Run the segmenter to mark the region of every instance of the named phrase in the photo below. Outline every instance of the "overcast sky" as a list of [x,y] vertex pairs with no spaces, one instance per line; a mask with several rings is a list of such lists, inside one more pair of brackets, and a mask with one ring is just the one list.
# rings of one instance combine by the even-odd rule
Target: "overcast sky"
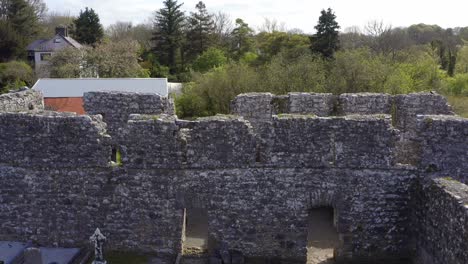
[[[264,18],[274,18],[280,22],[285,22],[287,29],[298,28],[308,33],[314,32],[313,28],[317,21],[321,9],[331,7],[335,12],[339,23],[343,29],[352,26],[364,26],[368,21],[375,20],[382,21],[395,27],[400,26],[407,26],[418,23],[435,24],[446,27],[468,26],[468,0],[447,0],[443,1],[427,0],[344,0],[240,0],[205,0],[204,2],[211,13],[221,11],[230,14],[232,19],[241,18],[254,28],[263,24]],[[87,7],[93,8],[99,15],[102,23],[107,26],[118,21],[130,21],[135,24],[148,21],[154,11],[162,7],[163,0],[44,0],[50,11],[58,11],[69,12],[73,15],[78,14],[80,9]],[[184,3],[183,9],[188,12],[193,10],[198,0],[178,1]]]

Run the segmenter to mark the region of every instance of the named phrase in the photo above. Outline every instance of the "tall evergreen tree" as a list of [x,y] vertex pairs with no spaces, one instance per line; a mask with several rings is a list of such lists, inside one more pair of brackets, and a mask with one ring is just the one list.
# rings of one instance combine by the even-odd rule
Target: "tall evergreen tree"
[[187,36],[188,50],[188,54],[189,58],[193,59],[208,49],[211,45],[213,41],[215,27],[213,17],[213,15],[209,14],[204,3],[201,0],[196,6],[197,12],[192,12],[188,20],[188,29]]
[[0,60],[7,60],[24,56],[26,53],[26,45],[35,38],[39,30],[38,18],[33,7],[28,1],[22,0],[0,0]]
[[91,8],[86,7],[84,11],[81,10],[78,18],[74,22],[74,31],[72,32],[75,39],[82,44],[86,44],[94,46],[101,41],[104,35],[103,27],[100,23],[99,15]]
[[242,19],[238,18],[235,22],[236,26],[233,30],[231,34],[233,39],[233,54],[236,59],[240,58],[247,52],[252,51],[254,43],[253,36],[254,31],[250,28],[248,24],[243,21]]
[[176,73],[177,67],[176,58],[183,39],[183,28],[185,17],[184,12],[180,10],[180,9],[183,4],[178,4],[177,0],[165,0],[163,3],[164,7],[157,11],[155,16],[154,27],[155,29],[153,35],[154,46],[153,51],[161,64],[169,66],[171,74]]
[[322,10],[319,19],[318,23],[315,27],[317,33],[311,37],[311,49],[314,53],[318,53],[327,58],[332,58],[339,47],[339,40],[338,31],[340,27],[336,21],[336,16],[330,7],[326,10]]

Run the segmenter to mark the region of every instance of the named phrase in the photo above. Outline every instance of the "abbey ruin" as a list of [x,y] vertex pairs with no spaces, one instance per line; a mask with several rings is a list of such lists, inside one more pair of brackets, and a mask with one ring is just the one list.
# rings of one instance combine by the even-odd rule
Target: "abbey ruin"
[[333,247],[335,263],[389,263],[468,264],[468,119],[454,115],[444,97],[431,93],[401,95],[375,94],[346,94],[342,95],[299,93],[277,96],[267,93],[241,94],[232,103],[232,115],[221,115],[189,121],[176,118],[172,101],[152,94],[87,93],[83,99],[88,115],[44,111],[41,95],[32,90],[0,95],[0,240],[33,241],[41,245],[78,246],[86,245],[90,236],[98,226],[108,239],[108,249],[149,253],[174,259],[183,253],[192,211],[206,212],[208,252],[227,250],[231,257],[219,259],[220,264],[242,264],[259,257],[269,263],[306,263],[309,223],[315,224],[309,216],[315,209],[330,208],[338,241]]

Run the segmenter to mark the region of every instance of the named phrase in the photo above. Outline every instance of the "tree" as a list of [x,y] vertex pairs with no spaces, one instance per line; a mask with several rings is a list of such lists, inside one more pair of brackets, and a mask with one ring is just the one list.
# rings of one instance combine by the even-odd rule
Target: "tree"
[[257,42],[257,46],[260,55],[260,59],[264,62],[270,61],[272,57],[283,51],[287,52],[288,54],[293,55],[296,53],[300,53],[302,54],[304,50],[308,50],[310,43],[309,38],[304,35],[275,31],[270,33],[264,32],[259,33],[256,37]]
[[214,15],[213,20],[214,18],[214,26],[216,45],[223,48],[229,49],[229,48],[231,33],[233,29],[233,24],[231,19],[229,15],[225,13],[221,12],[219,12]]
[[74,28],[73,35],[76,40],[82,44],[85,44],[95,46],[99,42],[100,42],[104,35],[103,27],[100,23],[99,15],[91,8],[86,7],[84,11],[81,10],[78,18],[74,22]]
[[184,12],[180,10],[180,9],[183,4],[178,4],[177,0],[165,0],[163,3],[164,7],[156,12],[154,24],[155,30],[153,34],[154,47],[153,50],[158,60],[164,65],[169,66],[171,74],[176,73],[177,67],[176,58],[183,39],[183,33],[182,29],[185,18]]
[[137,41],[133,40],[126,39],[119,41],[114,41],[100,44],[95,48],[94,52],[96,60],[96,68],[99,77],[106,78],[145,77],[149,77],[149,73],[146,73],[138,63],[138,54],[140,47]]
[[133,40],[122,40],[102,43],[98,45],[94,49],[89,47],[80,49],[70,48],[65,48],[54,54],[51,58],[50,62],[47,66],[49,69],[51,77],[56,78],[61,78],[100,77],[106,78],[141,77],[149,77],[148,73],[144,71],[138,63],[138,54],[139,46],[137,42]]
[[311,48],[312,52],[320,54],[326,58],[332,58],[334,54],[339,48],[339,38],[338,36],[340,27],[336,21],[336,16],[330,7],[326,11],[322,9],[319,19],[318,24],[314,27],[317,31],[316,34],[311,37]]
[[254,43],[253,36],[254,31],[250,28],[248,24],[243,21],[242,19],[238,18],[235,22],[236,26],[233,30],[231,34],[233,38],[233,57],[237,59],[241,58],[245,53],[253,50]]
[[209,48],[194,61],[193,66],[192,66],[195,71],[202,72],[206,72],[213,68],[221,66],[227,63],[228,60],[223,51],[215,48]]
[[25,47],[33,40],[39,31],[38,20],[34,7],[30,5],[28,1],[22,0],[0,0],[0,47],[0,61],[4,61],[20,57],[24,57],[26,53]]
[[44,17],[41,21],[41,25],[42,29],[41,34],[38,36],[39,38],[48,39],[55,35],[55,29],[60,26],[62,26],[68,28],[69,32],[73,32],[73,21],[77,18],[73,16],[66,12],[62,13],[58,12],[51,12],[44,16]]
[[188,20],[188,29],[187,36],[188,50],[187,48],[189,59],[194,58],[202,53],[210,47],[213,43],[215,26],[214,25],[213,15],[209,14],[204,3],[201,0],[196,6],[197,12],[192,12]]

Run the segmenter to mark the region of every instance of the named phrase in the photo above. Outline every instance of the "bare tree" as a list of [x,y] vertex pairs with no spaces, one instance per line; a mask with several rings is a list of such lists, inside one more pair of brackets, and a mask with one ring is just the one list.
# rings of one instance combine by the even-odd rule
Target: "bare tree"
[[111,39],[115,40],[132,39],[132,32],[133,27],[132,22],[128,22],[118,21],[117,22],[107,27],[105,31],[106,35],[108,35]]
[[261,32],[273,33],[274,32],[287,32],[286,25],[284,22],[279,22],[278,20],[274,19],[264,18],[264,22],[259,28],[258,26],[258,31]]
[[47,7],[43,0],[27,0],[28,4],[33,7],[34,13],[40,21],[41,21],[46,18],[47,11]]
[[213,18],[214,22],[214,29],[215,35],[217,39],[218,44],[222,46],[228,46],[231,33],[233,31],[234,27],[233,22],[229,14],[221,12],[217,12],[219,13],[214,14]]
[[215,29],[215,33],[220,36],[224,36],[230,34],[234,28],[232,19],[231,18],[227,13],[219,12],[215,14],[214,15]]

